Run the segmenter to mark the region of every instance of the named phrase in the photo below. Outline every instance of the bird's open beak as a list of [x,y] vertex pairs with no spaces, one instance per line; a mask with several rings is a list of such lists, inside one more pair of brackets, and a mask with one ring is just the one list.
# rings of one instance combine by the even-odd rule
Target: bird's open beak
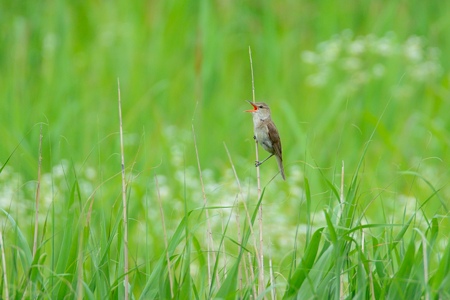
[[251,110],[245,110],[245,112],[256,112],[257,110],[257,106],[252,102],[248,100],[246,101],[249,102],[253,107],[253,109]]

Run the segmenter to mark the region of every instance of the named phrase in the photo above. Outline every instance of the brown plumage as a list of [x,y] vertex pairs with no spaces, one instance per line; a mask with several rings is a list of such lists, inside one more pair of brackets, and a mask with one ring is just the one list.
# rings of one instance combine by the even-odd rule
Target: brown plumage
[[247,112],[251,112],[253,116],[254,129],[255,139],[263,148],[265,150],[271,154],[268,158],[260,162],[256,161],[256,166],[260,165],[274,155],[275,155],[282,178],[285,180],[285,176],[284,169],[282,161],[282,149],[281,142],[278,131],[274,123],[271,118],[271,114],[269,106],[263,102],[255,102],[247,101],[252,105],[254,109],[252,110],[247,110]]

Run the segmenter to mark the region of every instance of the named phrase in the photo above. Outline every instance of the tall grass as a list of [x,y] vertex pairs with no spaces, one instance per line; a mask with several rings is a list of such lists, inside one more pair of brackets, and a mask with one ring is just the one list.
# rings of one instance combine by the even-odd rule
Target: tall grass
[[[123,298],[128,287],[133,298],[224,298],[274,298],[449,299],[448,180],[449,76],[450,22],[446,13],[450,4],[440,1],[386,1],[348,2],[338,6],[333,1],[284,3],[253,1],[236,4],[224,2],[182,2],[172,0],[105,3],[39,3],[17,2],[0,4],[0,137],[0,206],[1,286],[3,298]],[[282,140],[288,181],[272,180],[277,164],[268,162],[261,169],[262,196],[256,195],[251,118],[242,113],[251,97],[248,46],[252,48],[256,98],[269,103]],[[122,204],[121,156],[117,104],[116,78],[121,80],[127,212]],[[265,213],[262,222],[264,262],[258,265],[259,239],[254,220],[263,204]],[[128,272],[124,272],[124,254],[129,258]],[[124,231],[123,214],[127,214],[128,230]],[[124,233],[128,232],[128,256],[124,242]],[[41,148],[39,127],[43,123]],[[127,275],[130,286],[123,286]]]

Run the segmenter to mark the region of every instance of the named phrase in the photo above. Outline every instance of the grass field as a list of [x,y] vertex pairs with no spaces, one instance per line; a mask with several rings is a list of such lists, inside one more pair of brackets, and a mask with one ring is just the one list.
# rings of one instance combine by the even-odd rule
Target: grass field
[[[69,2],[0,1],[0,199],[1,299],[125,299],[127,289],[131,299],[450,299],[449,197],[450,65],[450,3],[443,1],[268,1],[165,1]],[[262,196],[258,198],[252,121],[246,100],[252,99],[252,81],[249,58],[249,46],[252,52],[256,99],[269,103],[282,140],[287,180],[282,181],[273,158],[260,167]],[[122,104],[126,191],[126,223],[123,218],[118,98],[118,80]],[[259,158],[267,157],[261,149]]]

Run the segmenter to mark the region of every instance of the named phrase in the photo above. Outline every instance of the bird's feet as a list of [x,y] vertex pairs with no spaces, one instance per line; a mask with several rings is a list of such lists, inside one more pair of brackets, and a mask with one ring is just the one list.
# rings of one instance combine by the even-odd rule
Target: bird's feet
[[262,163],[258,161],[255,161],[255,167],[257,167],[261,165]]
[[253,139],[256,140],[256,135],[255,136],[254,134]]

